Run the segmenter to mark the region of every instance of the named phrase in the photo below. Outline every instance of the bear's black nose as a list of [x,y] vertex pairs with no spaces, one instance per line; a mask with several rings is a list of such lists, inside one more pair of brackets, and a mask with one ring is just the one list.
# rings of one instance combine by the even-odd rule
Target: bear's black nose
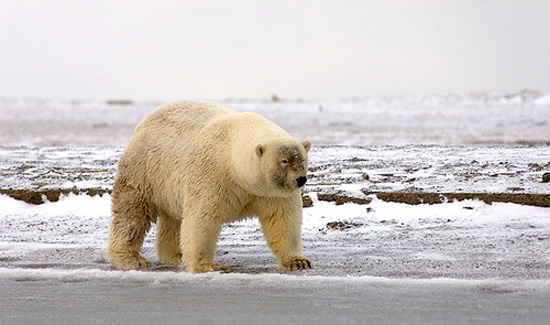
[[307,181],[307,177],[303,176],[300,177],[296,179],[298,187],[302,187]]

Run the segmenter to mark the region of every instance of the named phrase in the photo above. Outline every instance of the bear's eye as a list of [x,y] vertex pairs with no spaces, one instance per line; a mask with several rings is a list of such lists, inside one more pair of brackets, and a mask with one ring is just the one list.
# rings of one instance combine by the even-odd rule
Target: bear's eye
[[288,160],[287,159],[283,159],[281,162],[283,163],[281,164],[287,164],[288,162]]

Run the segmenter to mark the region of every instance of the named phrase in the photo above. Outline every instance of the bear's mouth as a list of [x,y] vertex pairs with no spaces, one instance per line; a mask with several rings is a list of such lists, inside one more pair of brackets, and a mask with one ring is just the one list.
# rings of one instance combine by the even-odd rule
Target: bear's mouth
[[275,183],[277,186],[286,191],[292,192],[296,190],[298,187],[296,183],[293,183],[289,184],[286,180],[287,179],[278,179]]

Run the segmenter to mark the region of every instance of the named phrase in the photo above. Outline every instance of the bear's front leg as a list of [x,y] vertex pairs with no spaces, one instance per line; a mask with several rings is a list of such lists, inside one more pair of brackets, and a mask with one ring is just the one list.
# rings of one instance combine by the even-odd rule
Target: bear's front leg
[[215,217],[204,213],[199,215],[188,214],[182,218],[180,239],[181,243],[182,259],[182,263],[188,273],[201,273],[215,271],[225,271],[228,269],[223,265],[214,261],[215,252],[218,238],[223,224]]
[[270,199],[268,203],[259,208],[257,213],[267,242],[279,262],[277,270],[296,270],[311,269],[314,267],[312,261],[302,255],[301,232],[302,213],[301,206],[301,195],[296,197],[276,199]]

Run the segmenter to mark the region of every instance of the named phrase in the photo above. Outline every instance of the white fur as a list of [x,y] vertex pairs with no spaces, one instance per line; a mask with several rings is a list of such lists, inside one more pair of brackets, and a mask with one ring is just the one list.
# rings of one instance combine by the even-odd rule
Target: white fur
[[313,267],[311,261],[301,255],[301,192],[295,181],[306,176],[309,142],[299,143],[282,129],[261,116],[253,113],[240,113],[216,104],[205,102],[178,102],[157,109],[139,123],[132,139],[121,158],[113,190],[112,217],[107,254],[112,264],[119,269],[136,269],[150,266],[150,262],[140,254],[144,238],[152,222],[158,222],[157,251],[160,261],[170,264],[181,264],[190,272],[202,272],[225,269],[224,265],[214,262],[216,243],[223,224],[254,215],[258,217],[268,244],[277,258],[280,269],[300,269]]

